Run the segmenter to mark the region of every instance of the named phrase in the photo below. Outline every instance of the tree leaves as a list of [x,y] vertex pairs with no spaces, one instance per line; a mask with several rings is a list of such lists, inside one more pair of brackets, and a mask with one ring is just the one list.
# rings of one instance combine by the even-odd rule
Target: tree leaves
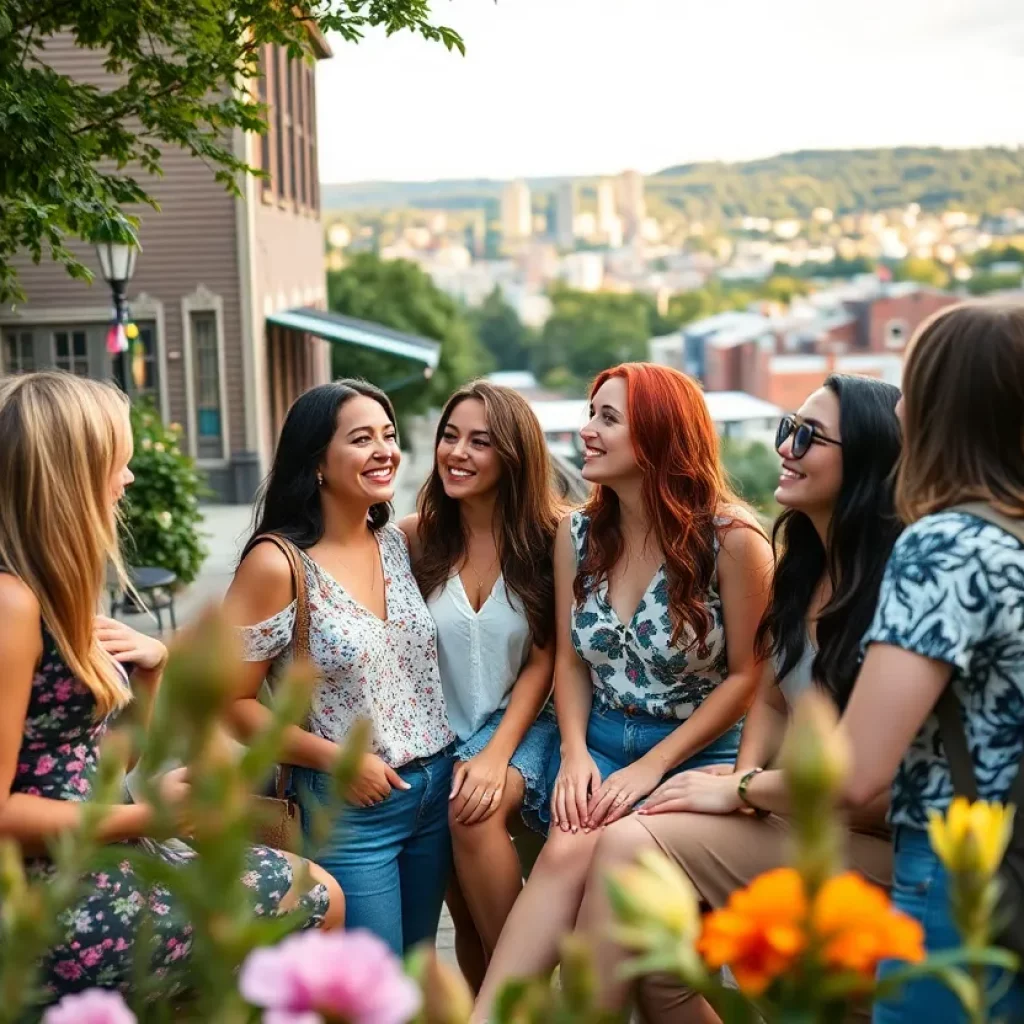
[[[155,207],[144,178],[160,173],[163,148],[176,146],[209,163],[221,185],[236,192],[241,175],[255,171],[233,151],[233,131],[265,131],[264,110],[252,100],[262,44],[279,44],[295,58],[313,59],[312,29],[358,43],[367,30],[380,26],[388,35],[407,30],[464,53],[459,34],[430,20],[429,0],[299,0],[285,4],[262,0],[7,0],[0,7],[0,303],[24,298],[10,261],[20,249],[38,263],[45,255],[61,263],[74,276],[89,278],[90,272],[65,245],[67,238],[91,238],[103,222],[116,221],[124,233],[132,231],[133,219],[122,208],[146,204]],[[71,78],[49,66],[48,44],[68,35],[79,48],[101,52],[110,78],[100,84]]]

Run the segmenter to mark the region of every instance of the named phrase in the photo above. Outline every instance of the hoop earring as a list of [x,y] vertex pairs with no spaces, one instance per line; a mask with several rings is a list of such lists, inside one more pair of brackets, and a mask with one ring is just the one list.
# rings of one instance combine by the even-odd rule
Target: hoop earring
[[322,487],[324,483],[324,479],[323,475],[321,471],[317,471],[316,478],[318,487]]

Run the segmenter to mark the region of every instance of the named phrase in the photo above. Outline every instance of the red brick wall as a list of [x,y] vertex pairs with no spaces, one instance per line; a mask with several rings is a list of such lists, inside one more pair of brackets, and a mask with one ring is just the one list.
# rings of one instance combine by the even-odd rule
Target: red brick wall
[[888,347],[886,343],[889,323],[900,320],[905,326],[903,337],[905,345],[921,322],[940,310],[959,301],[955,296],[921,291],[909,295],[878,298],[868,306],[868,328],[869,350],[876,352],[893,352],[901,349]]

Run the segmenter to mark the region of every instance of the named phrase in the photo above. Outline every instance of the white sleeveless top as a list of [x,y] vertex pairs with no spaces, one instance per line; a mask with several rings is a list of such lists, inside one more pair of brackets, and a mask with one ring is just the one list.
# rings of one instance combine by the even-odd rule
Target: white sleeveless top
[[528,621],[519,601],[509,593],[500,574],[487,599],[478,612],[474,611],[459,575],[455,574],[429,598],[427,604],[435,622],[441,683],[451,727],[461,740],[466,740],[476,733],[495,711],[507,705],[509,694],[528,657],[532,644]]

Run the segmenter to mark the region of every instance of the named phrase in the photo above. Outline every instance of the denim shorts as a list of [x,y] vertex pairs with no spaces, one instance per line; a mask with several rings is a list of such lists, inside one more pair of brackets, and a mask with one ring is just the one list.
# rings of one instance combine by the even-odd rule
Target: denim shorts
[[[926,831],[900,826],[893,833],[894,850],[892,900],[894,906],[920,922],[924,929],[926,950],[930,954],[959,946],[960,939],[951,914],[947,872],[932,849]],[[935,1024],[966,1024],[968,1019],[957,996],[938,980],[926,979],[906,985],[894,999],[874,1003],[872,1024],[915,1024],[926,1021]],[[995,1006],[990,1008],[992,1019],[1013,1022],[1024,1020],[1024,984],[1019,976],[1009,979],[992,976],[988,984],[1009,981],[1009,988]],[[894,961],[884,961],[879,967],[879,978],[904,966]]]
[[[603,780],[615,772],[636,762],[683,724],[678,719],[661,719],[642,713],[630,713],[617,709],[594,709],[589,715],[586,740],[588,752],[596,763]],[[718,738],[665,775],[665,779],[683,771],[721,763],[734,763],[738,751],[741,725],[737,723]],[[550,800],[561,763],[560,750],[556,750],[549,765],[545,801],[539,813],[546,828],[550,820]]]
[[[522,815],[524,822],[534,830],[546,833],[547,827],[542,812],[548,800],[546,782],[549,765],[559,746],[559,732],[553,708],[550,704],[545,706],[516,749],[509,763],[524,778],[525,788]],[[474,735],[457,745],[455,755],[456,761],[466,761],[480,753],[492,739],[503,717],[504,708],[493,713]]]

